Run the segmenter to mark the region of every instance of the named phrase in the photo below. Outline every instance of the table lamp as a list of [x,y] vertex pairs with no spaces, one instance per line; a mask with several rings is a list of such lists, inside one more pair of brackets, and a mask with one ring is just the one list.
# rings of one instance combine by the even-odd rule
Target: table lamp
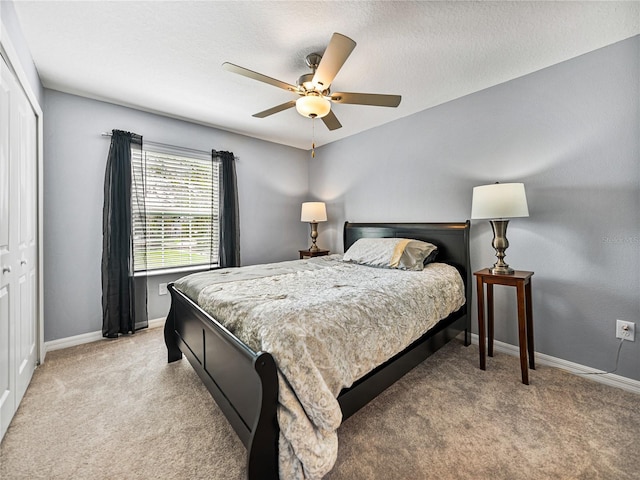
[[505,252],[509,245],[506,235],[509,218],[524,217],[529,216],[524,184],[520,183],[497,183],[493,184],[474,187],[473,193],[471,219],[489,219],[494,233],[492,245],[496,252],[497,261],[489,271],[493,274],[513,274],[514,270],[504,262]]
[[320,250],[316,245],[316,241],[318,234],[317,228],[318,222],[322,222],[327,221],[326,207],[324,202],[302,202],[301,217],[301,221],[310,223],[312,244],[308,251],[313,252]]

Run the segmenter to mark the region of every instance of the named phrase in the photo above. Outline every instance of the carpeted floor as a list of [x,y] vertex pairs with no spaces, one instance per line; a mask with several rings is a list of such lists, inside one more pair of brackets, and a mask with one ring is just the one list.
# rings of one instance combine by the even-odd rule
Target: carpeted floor
[[[339,459],[326,480],[467,479],[517,480],[524,479],[640,479],[640,396],[544,366],[530,373],[531,386],[521,385],[518,359],[499,353],[489,361],[485,373],[477,368],[477,349],[452,342],[411,372],[342,425],[339,432]],[[246,455],[243,447],[186,360],[167,365],[161,329],[156,328],[113,341],[103,341],[48,353],[45,364],[39,368],[0,447],[0,479],[190,479],[243,480]]]

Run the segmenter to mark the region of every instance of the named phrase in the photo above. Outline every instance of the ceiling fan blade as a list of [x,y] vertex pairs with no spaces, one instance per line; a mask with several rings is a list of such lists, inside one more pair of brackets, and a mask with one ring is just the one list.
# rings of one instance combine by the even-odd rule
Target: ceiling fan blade
[[258,113],[252,115],[253,117],[260,118],[264,118],[271,115],[290,108],[296,106],[296,100],[290,101],[271,108]]
[[326,116],[322,117],[322,120],[326,126],[329,130],[335,130],[341,128],[342,126],[341,124],[333,112],[334,111],[329,111],[329,112]]
[[355,93],[341,92],[331,94],[331,100],[337,103],[352,104],[367,105],[389,107],[397,107],[400,103],[401,99],[401,95],[372,94],[362,93]]
[[293,92],[298,92],[298,87],[267,76],[234,64],[228,62],[222,63],[222,68],[228,71],[256,80]]
[[328,88],[339,71],[355,47],[357,43],[348,37],[338,33],[334,33],[331,38],[330,42],[324,53],[313,78],[313,82],[320,85],[323,90]]

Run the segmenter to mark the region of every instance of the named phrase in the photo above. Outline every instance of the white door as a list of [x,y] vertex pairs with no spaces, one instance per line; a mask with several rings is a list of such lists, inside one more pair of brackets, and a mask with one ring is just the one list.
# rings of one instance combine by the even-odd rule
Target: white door
[[36,117],[25,94],[3,58],[0,63],[0,438],[2,438],[17,407],[25,392],[35,368],[37,356],[37,243],[37,190]]
[[10,151],[11,91],[13,87],[13,83],[4,60],[0,58],[0,206],[0,439],[4,434],[16,408],[15,399],[15,359],[12,321],[15,317],[13,282],[14,273],[12,269],[14,265],[16,254],[13,250],[15,241],[12,232],[10,237],[10,204],[14,203],[13,189],[10,188]]

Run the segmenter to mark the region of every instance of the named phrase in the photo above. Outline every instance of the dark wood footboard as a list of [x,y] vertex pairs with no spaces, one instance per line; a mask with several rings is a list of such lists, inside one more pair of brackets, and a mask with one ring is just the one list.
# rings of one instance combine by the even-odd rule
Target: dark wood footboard
[[278,479],[278,427],[276,413],[278,393],[278,383],[276,366],[273,358],[269,353],[253,351],[170,284],[168,288],[172,299],[172,304],[165,326],[164,332],[169,362],[179,360],[183,352],[225,415],[247,449],[248,454],[247,467],[249,479]]
[[[278,480],[278,443],[279,429],[277,421],[278,379],[274,358],[268,353],[253,351],[171,284],[167,287],[173,300],[164,331],[169,363],[178,360],[185,355],[248,450],[247,475],[248,480]],[[461,274],[466,288],[466,304],[434,327],[406,349],[341,392],[338,398],[345,420],[410,370],[463,331],[465,346],[470,344],[471,322],[471,274],[469,264],[469,222],[463,223],[412,224],[345,224],[344,233],[345,250],[360,237],[407,237],[428,241],[437,245],[439,249],[437,261],[449,263],[457,267]]]

